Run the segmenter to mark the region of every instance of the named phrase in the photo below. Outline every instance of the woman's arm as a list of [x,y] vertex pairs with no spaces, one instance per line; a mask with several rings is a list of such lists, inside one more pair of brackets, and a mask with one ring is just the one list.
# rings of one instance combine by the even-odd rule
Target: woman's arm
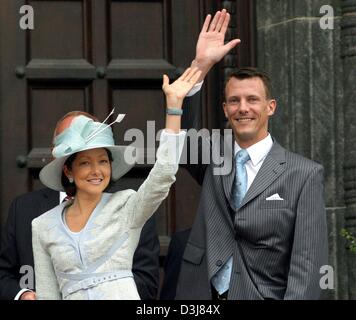
[[[171,109],[182,110],[183,101],[187,94],[193,87],[201,75],[201,71],[196,68],[188,68],[176,81],[169,85],[169,79],[167,75],[163,75],[163,83],[162,88],[164,92],[166,97],[166,101],[167,109],[173,110]],[[170,133],[179,133],[181,128],[181,116],[177,115],[166,114],[166,131]]]
[[[181,155],[184,143],[185,135],[185,131],[180,131],[181,119],[181,115],[176,115],[166,114],[166,127],[161,136],[160,145],[157,151],[157,160],[148,177],[133,196],[128,200],[127,207],[131,212],[131,227],[141,227],[145,222],[157,209],[162,202],[168,195],[170,187],[175,181],[175,175],[178,169],[179,160]],[[164,74],[162,88],[165,94],[167,106],[168,112],[173,110],[176,113],[181,110],[184,98],[198,80],[201,72],[196,68],[188,68],[176,81],[169,85],[169,78]]]

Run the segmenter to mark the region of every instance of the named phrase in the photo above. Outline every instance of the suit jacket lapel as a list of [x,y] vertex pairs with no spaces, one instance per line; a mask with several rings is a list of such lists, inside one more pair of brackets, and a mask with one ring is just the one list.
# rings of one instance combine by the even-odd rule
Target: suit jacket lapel
[[[221,260],[224,264],[233,253],[233,244],[235,240],[233,223],[228,206],[229,206],[225,199],[222,199],[220,205],[214,206],[215,210],[208,215],[206,222],[206,226],[207,230],[205,236],[207,243],[206,248],[208,272],[209,281],[213,276],[219,270],[220,266],[216,264],[216,260]],[[220,197],[224,197],[223,192],[220,192]]]
[[[234,206],[232,200],[232,193],[233,185],[235,177],[235,173],[234,150],[234,146],[235,140],[233,136],[232,131],[229,137],[225,137],[224,141],[222,145],[224,145],[225,150],[221,150],[221,153],[224,157],[224,165],[231,168],[229,174],[221,175],[221,179],[225,195],[227,202],[232,210],[234,210]],[[232,219],[231,221],[230,212],[226,212],[227,214],[226,216],[231,223],[231,227],[233,228]]]
[[242,207],[261,193],[269,186],[284,172],[285,168],[285,149],[280,146],[277,142],[274,142],[273,146],[270,152],[269,152],[252,184],[246,194],[243,200],[240,209]]
[[230,214],[233,207],[232,205],[231,198],[232,189],[235,176],[234,155],[234,141],[232,131],[229,136],[225,136],[224,141],[219,145],[221,146],[220,155],[224,158],[223,168],[221,172],[222,174],[214,176],[214,180],[217,184],[218,188],[223,188],[218,194],[211,195],[218,198],[214,211],[217,210],[220,212],[214,212],[207,217],[207,234],[205,235],[207,240],[207,259],[208,273],[209,281],[219,269],[221,267],[216,264],[217,259],[226,262],[233,252],[234,234],[234,230],[232,218]]
[[[221,177],[225,195],[226,198],[228,203],[233,210],[234,210],[234,207],[232,201],[232,194],[233,184],[235,177],[235,169],[233,165],[233,169],[232,169],[230,174]],[[231,219],[229,215],[229,219],[231,222]]]

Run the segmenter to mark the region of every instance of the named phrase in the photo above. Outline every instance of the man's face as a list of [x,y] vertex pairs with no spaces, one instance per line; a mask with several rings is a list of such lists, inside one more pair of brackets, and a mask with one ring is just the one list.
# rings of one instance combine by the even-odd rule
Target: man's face
[[276,107],[276,101],[272,99],[267,99],[265,88],[262,80],[258,77],[254,77],[241,80],[236,78],[231,78],[228,82],[225,89],[225,97],[226,101],[223,105],[225,115],[229,122],[233,130],[237,142],[242,148],[246,148],[265,138],[268,134],[268,120],[271,115],[273,115]]

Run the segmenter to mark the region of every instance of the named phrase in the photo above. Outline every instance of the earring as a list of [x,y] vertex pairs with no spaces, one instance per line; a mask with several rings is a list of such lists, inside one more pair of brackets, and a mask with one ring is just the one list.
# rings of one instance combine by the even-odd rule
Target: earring
[[68,178],[68,179],[70,183],[73,183],[74,181],[75,180],[71,177]]

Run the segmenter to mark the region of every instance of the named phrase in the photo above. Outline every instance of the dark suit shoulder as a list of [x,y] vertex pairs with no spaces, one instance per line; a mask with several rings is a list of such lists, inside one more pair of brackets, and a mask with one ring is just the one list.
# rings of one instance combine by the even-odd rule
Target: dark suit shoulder
[[29,192],[18,196],[14,198],[13,202],[22,203],[20,204],[25,204],[29,203],[29,204],[33,203],[33,201],[51,198],[56,197],[58,197],[58,192],[50,189],[48,188],[44,188],[39,190]]
[[9,212],[9,217],[13,216],[17,219],[30,219],[30,221],[34,218],[45,212],[49,210],[58,204],[59,200],[59,193],[48,188],[44,188],[39,190],[26,193],[18,196],[12,201]]

